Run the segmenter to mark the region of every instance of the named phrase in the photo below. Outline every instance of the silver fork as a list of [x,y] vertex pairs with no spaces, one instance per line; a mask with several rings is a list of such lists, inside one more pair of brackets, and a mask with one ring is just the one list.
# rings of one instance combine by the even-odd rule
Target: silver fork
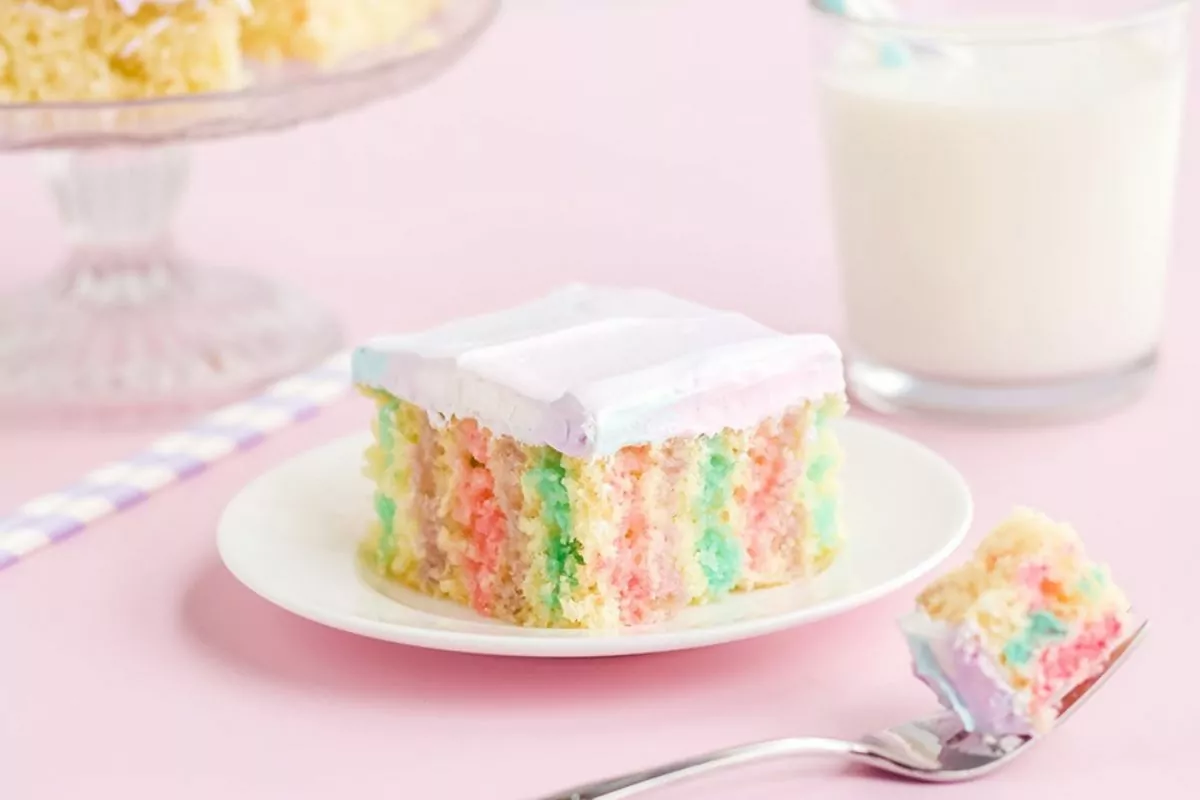
[[[995,738],[965,731],[956,715],[947,713],[903,724],[868,735],[857,741],[807,737],[775,740],[722,750],[559,792],[540,800],[619,800],[722,769],[786,757],[821,755],[841,756],[862,765],[924,782],[963,782],[986,775],[1017,757],[1041,738],[1014,734]],[[1143,622],[1135,632],[1115,649],[1103,671],[1065,696],[1054,729],[1059,727],[1117,671],[1144,637],[1148,622]]]

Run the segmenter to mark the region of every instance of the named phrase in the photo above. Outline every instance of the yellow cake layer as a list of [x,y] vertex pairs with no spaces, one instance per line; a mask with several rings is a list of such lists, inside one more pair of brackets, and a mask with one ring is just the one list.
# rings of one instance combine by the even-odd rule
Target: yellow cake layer
[[326,64],[338,61],[357,53],[397,41],[419,29],[440,7],[442,0],[254,0],[254,12],[243,28],[243,46],[248,56],[268,62],[295,59]]
[[432,45],[423,25],[439,10],[442,0],[255,0],[251,5],[237,0],[183,0],[177,4],[146,2],[131,16],[114,0],[0,0],[0,102],[35,102],[130,99],[235,90],[248,84],[247,58],[271,63],[287,59],[329,65],[361,52],[410,38],[414,48]]
[[172,5],[144,4],[134,16],[128,16],[114,0],[0,0],[0,102],[34,102],[84,100],[117,100],[235,89],[247,82],[240,47],[241,15],[236,0],[199,0]]
[[1117,612],[1123,614],[1129,606],[1128,599],[1111,578],[1108,568],[1089,559],[1076,530],[1031,509],[1017,509],[981,542],[970,561],[934,581],[918,597],[918,605],[932,619],[955,625],[966,624],[980,633],[988,647],[998,651],[1026,628],[1031,610],[1035,605],[1069,626],[1081,626]]

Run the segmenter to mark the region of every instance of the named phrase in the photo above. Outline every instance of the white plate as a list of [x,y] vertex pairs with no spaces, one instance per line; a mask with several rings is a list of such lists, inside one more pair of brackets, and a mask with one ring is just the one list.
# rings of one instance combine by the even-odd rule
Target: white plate
[[356,567],[356,546],[372,515],[371,487],[359,470],[367,435],[345,438],[305,453],[254,480],[229,504],[219,524],[218,545],[223,562],[241,582],[272,603],[312,621],[357,634],[421,647],[485,654],[549,657],[596,657],[667,651],[713,645],[762,635],[848,611],[905,586],[941,563],[962,542],[973,514],[970,493],[961,475],[938,455],[904,437],[853,419],[837,422],[845,453],[844,510],[849,542],[840,560],[816,581],[733,596],[719,604],[690,608],[672,622],[615,632],[533,630],[484,619],[469,609],[397,588],[385,596],[362,581]]

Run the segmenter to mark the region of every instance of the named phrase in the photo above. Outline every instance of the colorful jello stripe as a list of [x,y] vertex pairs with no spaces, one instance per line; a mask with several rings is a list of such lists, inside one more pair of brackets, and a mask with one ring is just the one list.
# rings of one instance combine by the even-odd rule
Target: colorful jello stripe
[[[544,626],[635,624],[653,621],[686,604],[714,599],[731,591],[775,584],[819,571],[836,548],[817,539],[819,507],[803,508],[808,499],[825,500],[835,489],[838,453],[817,431],[807,437],[816,412],[810,408],[797,409],[765,432],[756,455],[765,462],[758,468],[752,462],[754,434],[747,431],[626,448],[605,459],[582,459],[492,435],[470,420],[450,419],[431,427],[425,414],[413,404],[398,402],[392,436],[380,435],[390,427],[380,424],[376,446],[368,450],[368,474],[394,504],[393,538],[380,520],[371,546],[396,555],[384,568],[388,576],[421,591],[467,604],[484,614]],[[748,553],[756,547],[768,555],[752,568]],[[802,461],[810,447],[815,461],[812,469]],[[393,398],[378,395],[386,415]],[[807,515],[798,529],[797,512]],[[417,430],[415,441],[403,432]]]
[[1065,639],[1069,631],[1068,626],[1049,611],[1039,610],[1030,615],[1028,626],[1020,634],[1009,641],[1001,652],[1007,664],[1021,667],[1031,661],[1035,652],[1053,642]]
[[549,448],[543,448],[540,464],[529,470],[528,479],[541,499],[542,505],[541,521],[546,531],[545,568],[548,585],[547,603],[553,615],[562,611],[562,597],[565,590],[568,594],[577,581],[577,572],[582,562],[579,542],[572,535],[572,515],[566,481],[567,473],[564,467],[562,454]]
[[343,353],[304,373],[280,381],[252,399],[236,403],[205,416],[189,428],[157,440],[149,448],[126,459],[97,468],[72,485],[26,503],[7,516],[0,517],[0,570],[10,567],[47,546],[68,539],[96,521],[129,508],[169,486],[200,473],[222,459],[255,446],[270,435],[315,415],[323,408],[342,398],[350,388],[349,355]]
[[749,512],[744,524],[747,550],[747,569],[756,574],[763,574],[771,568],[771,562],[776,555],[775,546],[776,531],[771,523],[785,500],[787,473],[787,463],[777,431],[773,425],[763,424],[755,433],[750,442],[749,456],[751,460],[749,493],[748,498]]
[[508,533],[507,520],[496,496],[494,475],[483,465],[488,459],[489,434],[472,421],[465,421],[461,427],[465,458],[463,487],[457,498],[464,507],[463,521],[466,535],[471,537],[465,556],[467,577],[470,580],[471,605],[480,613],[489,614],[494,602],[503,547]]
[[660,564],[655,562],[651,546],[652,539],[648,532],[646,492],[651,486],[650,474],[655,465],[651,462],[649,446],[626,447],[613,458],[610,480],[614,503],[624,509],[616,528],[615,555],[610,573],[612,590],[617,594],[622,624],[631,625],[645,621],[651,613]]
[[698,543],[697,556],[705,573],[710,593],[714,595],[725,593],[735,585],[741,572],[743,556],[742,547],[724,516],[732,496],[731,476],[735,465],[728,444],[722,436],[714,436],[707,441],[707,453],[701,469],[702,486],[696,514],[700,521],[700,539]]
[[[376,550],[376,556],[381,567],[389,568],[396,555],[396,537],[395,532],[396,500],[386,492],[387,484],[391,482],[385,480],[384,485],[378,487],[375,493],[375,508],[381,528]],[[389,477],[395,460],[395,419],[398,403],[393,400],[385,400],[379,405],[376,425],[382,463],[381,468],[384,474]]]
[[844,411],[844,401],[839,398],[829,400],[809,411],[810,417],[803,433],[810,438],[805,444],[802,460],[805,472],[800,487],[801,503],[807,511],[807,535],[805,546],[812,549],[804,557],[807,566],[816,570],[824,568],[840,549],[843,529],[840,504],[840,472],[838,468],[842,460],[840,445],[829,423]]
[[1043,700],[1052,700],[1057,686],[1073,684],[1080,673],[1087,673],[1106,660],[1108,654],[1125,634],[1125,628],[1121,620],[1114,615],[1108,615],[1100,619],[1086,623],[1076,638],[1061,645],[1045,648],[1038,657],[1038,679],[1033,688],[1034,697]]

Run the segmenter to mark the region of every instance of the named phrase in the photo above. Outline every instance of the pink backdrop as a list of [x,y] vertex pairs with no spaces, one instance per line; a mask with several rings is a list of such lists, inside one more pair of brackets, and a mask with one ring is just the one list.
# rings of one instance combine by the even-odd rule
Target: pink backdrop
[[[292,618],[242,589],[218,564],[213,542],[215,518],[240,485],[288,456],[365,424],[365,408],[351,401],[0,575],[0,797],[25,798],[327,798],[354,795],[476,800],[520,800],[576,781],[745,740],[791,734],[849,736],[929,710],[933,699],[911,677],[893,620],[911,600],[911,590],[844,617],[760,640],[703,651],[619,660],[564,663],[493,659],[424,652],[356,638]],[[203,148],[180,232],[187,245],[214,262],[251,265],[317,292],[344,316],[353,339],[391,328],[408,329],[523,298],[567,280],[652,284],[703,301],[737,307],[781,328],[837,330],[836,299],[807,76],[805,14],[801,0],[514,0],[476,54],[440,83],[401,102],[287,135]],[[781,764],[658,795],[664,798],[891,798],[935,791],[947,797],[1076,796],[1193,796],[1184,750],[1200,747],[1200,706],[1192,689],[1197,631],[1188,586],[1200,561],[1200,539],[1186,499],[1196,492],[1195,468],[1184,454],[1200,440],[1197,255],[1200,141],[1189,131],[1183,172],[1180,247],[1172,294],[1172,317],[1162,377],[1142,404],[1107,419],[1059,427],[994,431],[886,419],[954,460],[973,484],[981,523],[993,523],[1015,503],[1034,505],[1077,524],[1156,626],[1151,639],[1126,671],[1071,725],[1019,763],[981,784],[936,790],[844,773],[833,763]],[[8,508],[150,440],[154,432],[67,433],[0,431],[0,508]],[[0,290],[38,276],[61,250],[51,210],[27,158],[0,160]]]

